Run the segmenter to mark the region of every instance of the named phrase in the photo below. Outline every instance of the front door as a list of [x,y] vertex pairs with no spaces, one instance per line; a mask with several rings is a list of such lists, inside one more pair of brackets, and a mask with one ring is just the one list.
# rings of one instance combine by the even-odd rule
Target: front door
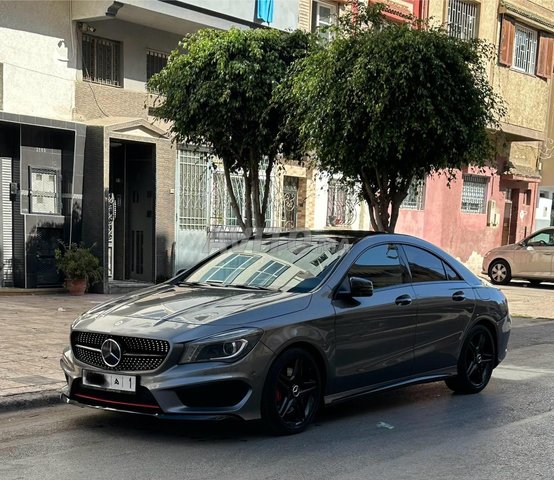
[[372,281],[374,286],[374,294],[369,297],[363,297],[346,300],[335,300],[336,322],[335,328],[336,334],[336,390],[348,390],[390,381],[411,375],[413,359],[413,346],[417,317],[417,308],[413,302],[415,294],[411,284],[407,283],[407,274],[396,246],[391,244],[384,244],[370,248],[360,255],[349,271],[342,288],[348,288],[348,277],[362,277]]
[[127,184],[128,216],[127,235],[128,241],[127,256],[128,278],[140,281],[153,282],[153,214],[154,202],[152,161],[128,160],[127,167]]
[[512,274],[533,278],[553,278],[554,238],[554,228],[544,230],[530,237],[523,241],[521,247],[513,253],[513,258],[514,270]]

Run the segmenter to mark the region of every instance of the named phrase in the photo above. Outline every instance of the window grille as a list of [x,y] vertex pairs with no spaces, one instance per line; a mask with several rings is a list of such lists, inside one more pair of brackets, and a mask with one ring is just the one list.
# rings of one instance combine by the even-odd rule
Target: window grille
[[146,59],[146,74],[147,82],[154,75],[160,72],[167,65],[168,59],[168,54],[166,53],[149,50],[148,49]]
[[486,208],[486,202],[488,181],[488,177],[472,175],[463,175],[463,181],[462,198],[461,211],[468,213],[484,213]]
[[351,225],[355,218],[355,206],[352,200],[353,195],[349,188],[343,184],[334,180],[330,180],[328,188],[327,215],[327,226],[334,226]]
[[61,214],[61,204],[59,192],[59,182],[57,170],[41,169],[36,169],[32,168],[30,176],[30,212],[42,214]]
[[82,46],[82,67],[84,80],[104,84],[118,86],[122,86],[121,71],[121,46],[120,42],[105,39],[88,35],[83,35]]
[[516,23],[515,28],[514,53],[513,64],[513,68],[530,74],[534,74],[537,54],[537,31],[523,26]]
[[178,152],[180,189],[178,201],[179,229],[186,229],[199,230],[207,228],[208,218],[208,198],[209,168],[207,160],[202,153],[189,150],[179,149]]
[[404,209],[419,210],[424,210],[425,182],[415,181],[410,186],[407,197],[405,198],[400,207],[400,208]]
[[447,27],[449,35],[464,40],[468,40],[477,38],[478,28],[478,4],[473,2],[462,0],[449,0],[448,5],[448,25]]

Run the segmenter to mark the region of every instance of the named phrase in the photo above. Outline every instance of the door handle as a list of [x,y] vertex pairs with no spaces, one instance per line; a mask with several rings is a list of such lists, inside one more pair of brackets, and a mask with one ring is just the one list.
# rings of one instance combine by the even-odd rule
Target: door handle
[[457,301],[461,301],[465,300],[465,293],[462,291],[457,291],[459,292],[455,292],[452,296],[452,300]]
[[412,299],[410,295],[406,294],[404,295],[402,295],[396,298],[395,303],[396,305],[400,306],[404,306],[409,305],[412,303]]

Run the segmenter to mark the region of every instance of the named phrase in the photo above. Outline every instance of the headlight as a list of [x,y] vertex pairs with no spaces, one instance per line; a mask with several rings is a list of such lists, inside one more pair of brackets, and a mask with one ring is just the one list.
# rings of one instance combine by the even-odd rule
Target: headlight
[[184,344],[185,349],[179,363],[189,363],[211,361],[235,362],[248,354],[258,342],[264,331],[254,328],[243,328],[216,335],[203,339]]

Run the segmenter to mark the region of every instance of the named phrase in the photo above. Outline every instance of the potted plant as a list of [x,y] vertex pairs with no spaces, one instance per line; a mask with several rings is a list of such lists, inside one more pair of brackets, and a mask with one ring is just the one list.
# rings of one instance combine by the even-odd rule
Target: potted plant
[[72,244],[68,246],[63,245],[63,249],[56,249],[55,255],[57,270],[65,275],[65,285],[68,290],[70,295],[84,295],[88,285],[92,285],[102,279],[102,268],[99,260],[91,251],[92,247],[88,248],[83,245]]

